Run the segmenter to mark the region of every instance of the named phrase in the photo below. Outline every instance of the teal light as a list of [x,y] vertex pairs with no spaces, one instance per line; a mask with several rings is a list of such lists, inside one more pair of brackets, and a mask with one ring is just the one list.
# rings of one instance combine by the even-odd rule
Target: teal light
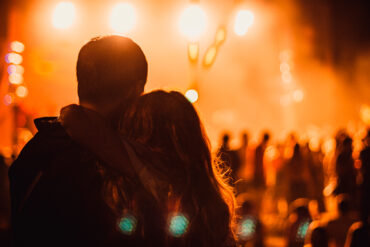
[[121,232],[126,235],[130,235],[134,232],[136,228],[136,224],[137,222],[135,217],[129,214],[127,214],[121,218],[118,224],[118,226]]
[[298,228],[297,232],[297,236],[296,236],[298,240],[304,240],[306,236],[309,226],[310,222],[309,221],[305,221],[301,223]]
[[170,234],[175,237],[180,237],[186,233],[187,229],[189,223],[187,218],[182,214],[176,214],[170,218],[169,231]]
[[246,217],[246,218],[242,220],[240,225],[239,235],[244,240],[253,238],[254,235],[256,230],[256,221],[251,217]]

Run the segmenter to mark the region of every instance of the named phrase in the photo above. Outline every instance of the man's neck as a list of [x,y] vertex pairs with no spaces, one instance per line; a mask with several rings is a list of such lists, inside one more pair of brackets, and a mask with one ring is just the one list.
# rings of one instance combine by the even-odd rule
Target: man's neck
[[80,102],[80,106],[82,106],[82,107],[95,112],[105,119],[108,122],[113,126],[116,127],[118,126],[118,122],[121,116],[116,116],[120,114],[117,113],[117,107],[109,106],[105,106],[107,107],[101,106],[97,107],[96,105],[90,103],[84,102]]

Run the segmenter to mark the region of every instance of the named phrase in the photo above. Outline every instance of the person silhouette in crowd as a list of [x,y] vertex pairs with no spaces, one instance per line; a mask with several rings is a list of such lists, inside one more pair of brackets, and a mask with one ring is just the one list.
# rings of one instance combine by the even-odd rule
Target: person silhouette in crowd
[[343,247],[345,243],[348,230],[354,221],[350,214],[351,210],[351,204],[349,196],[345,194],[341,194],[337,196],[338,217],[328,222],[326,227],[330,244],[330,246]]
[[221,166],[222,166],[224,171],[228,176],[229,177],[228,182],[231,186],[234,186],[236,181],[238,180],[238,176],[237,174],[239,170],[241,163],[238,151],[236,150],[231,150],[229,144],[230,137],[228,133],[224,133],[222,137],[222,143],[218,151],[217,152],[217,156],[221,162]]
[[363,140],[364,144],[364,148],[360,153],[361,166],[361,170],[363,181],[360,187],[360,199],[361,203],[360,208],[360,213],[361,221],[355,223],[351,226],[347,236],[345,247],[355,247],[370,246],[370,192],[370,138],[370,130],[368,130],[366,136]]
[[312,229],[311,235],[310,237],[311,247],[328,247],[329,245],[327,232],[325,228],[321,226],[316,226],[316,227]]
[[335,169],[337,177],[337,186],[334,191],[336,195],[344,193],[351,195],[355,192],[356,188],[356,173],[354,165],[354,161],[352,157],[352,153],[353,149],[352,144],[352,140],[350,137],[346,137],[343,141],[339,154],[336,160],[336,165]]
[[290,221],[287,230],[287,247],[303,247],[308,230],[312,220],[309,212],[307,204],[308,204],[307,200],[301,198],[296,200],[291,204],[292,212],[289,217]]
[[254,179],[253,183],[256,189],[264,189],[266,185],[265,177],[264,164],[264,155],[270,136],[268,133],[264,133],[262,139],[261,143],[258,145],[255,151],[254,164]]
[[86,114],[77,106],[70,106],[62,110],[61,117],[62,124],[74,140],[87,146],[103,159],[110,163],[112,167],[125,165],[125,150],[127,150],[131,161],[131,166],[136,173],[132,176],[124,176],[112,174],[103,178],[106,182],[104,187],[105,201],[117,219],[122,218],[124,222],[129,216],[134,225],[127,231],[123,223],[121,230],[133,240],[149,246],[235,246],[232,227],[233,223],[234,197],[232,191],[223,181],[219,171],[211,156],[208,140],[196,111],[192,104],[179,92],[167,92],[159,90],[141,96],[135,105],[123,115],[119,133],[111,132],[104,122],[98,121],[90,121],[91,115]]
[[243,132],[241,135],[241,144],[239,149],[237,150],[238,152],[239,157],[240,161],[240,165],[239,169],[243,169],[247,164],[247,152],[249,139],[248,134],[247,132]]
[[309,176],[309,171],[307,167],[306,163],[301,152],[301,148],[298,143],[294,145],[294,150],[292,158],[288,161],[287,166],[287,171],[288,193],[288,201],[291,202],[299,198],[307,198],[309,194],[308,190]]
[[[103,184],[100,174],[100,167],[107,165],[98,159],[96,155],[86,148],[73,141],[69,136],[56,117],[47,117],[34,120],[38,133],[28,142],[9,169],[12,215],[12,226],[14,238],[14,246],[114,246],[109,241],[115,224],[110,224],[113,217],[108,208],[99,198]],[[144,54],[140,47],[130,39],[125,37],[112,35],[92,39],[82,47],[78,55],[77,68],[78,93],[80,106],[84,111],[95,114],[112,129],[117,129],[122,114],[143,92],[147,76],[147,62]],[[130,160],[124,160],[119,172],[129,174],[130,170],[125,165]]]

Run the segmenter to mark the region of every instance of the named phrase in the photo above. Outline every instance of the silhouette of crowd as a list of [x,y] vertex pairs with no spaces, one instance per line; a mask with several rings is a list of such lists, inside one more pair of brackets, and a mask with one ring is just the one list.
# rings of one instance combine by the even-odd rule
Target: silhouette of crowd
[[94,38],[81,48],[76,63],[79,103],[61,108],[60,116],[34,119],[38,132],[26,145],[16,159],[10,162],[0,157],[0,239],[2,246],[231,246],[280,246],[276,241],[282,240],[284,246],[370,246],[370,130],[363,136],[361,150],[354,152],[352,136],[344,131],[338,132],[331,150],[323,150],[323,145],[313,150],[308,140],[302,141],[293,133],[283,142],[274,141],[273,133],[265,131],[258,142],[252,143],[248,131],[240,134],[240,147],[231,147],[231,134],[227,132],[222,134],[220,147],[212,151],[204,126],[194,107],[180,92],[157,90],[144,94],[148,68],[147,60],[141,48],[129,38],[114,35]]

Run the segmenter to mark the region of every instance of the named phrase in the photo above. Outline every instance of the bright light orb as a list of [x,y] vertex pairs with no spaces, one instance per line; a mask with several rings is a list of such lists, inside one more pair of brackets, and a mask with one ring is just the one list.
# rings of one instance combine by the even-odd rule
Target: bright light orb
[[241,36],[245,35],[248,30],[249,27],[252,26],[252,25],[254,21],[254,15],[251,11],[247,10],[240,10],[237,14],[235,20],[234,27],[234,31],[237,35]]
[[71,27],[74,22],[76,17],[76,13],[74,4],[70,2],[61,2],[59,3],[58,3],[53,12],[52,17],[52,24],[55,28],[60,29],[66,29],[70,27]]
[[20,53],[24,51],[25,47],[24,44],[18,41],[14,41],[10,43],[10,48],[12,51]]
[[15,85],[19,85],[23,83],[23,76],[21,74],[15,73],[13,73],[9,75],[8,79],[10,83]]
[[126,214],[126,215],[122,217],[118,223],[118,226],[121,232],[126,235],[130,235],[134,232],[136,228],[137,222],[136,218],[132,215],[130,214]]
[[4,104],[8,106],[8,105],[12,104],[13,100],[13,97],[11,95],[7,94],[4,96]]
[[21,98],[25,98],[28,94],[28,89],[24,86],[18,86],[18,88],[17,88],[15,93],[16,93],[17,96]]
[[181,15],[179,21],[179,27],[182,34],[189,39],[189,40],[194,42],[199,40],[200,37],[204,32],[206,28],[207,24],[207,17],[205,13],[200,7],[199,5],[193,4],[192,4],[184,10],[184,11]]
[[7,69],[8,73],[8,74],[19,73],[17,74],[22,74],[24,73],[24,69],[23,66],[19,65],[16,65],[12,64],[10,65],[9,65]]
[[112,29],[116,32],[121,34],[125,34],[131,31],[134,27],[136,23],[136,12],[134,7],[129,3],[117,3],[112,9],[111,14],[110,12],[109,24]]
[[185,93],[185,96],[191,103],[195,103],[198,99],[198,92],[194,89],[190,89]]
[[23,59],[23,57],[19,54],[15,53],[11,52],[13,53],[8,53],[5,58],[5,61],[8,63],[14,64],[18,65],[18,64],[22,63]]
[[177,214],[172,217],[171,216],[169,227],[169,233],[174,237],[179,237],[183,236],[186,232],[188,227],[189,222],[187,218],[182,214]]

